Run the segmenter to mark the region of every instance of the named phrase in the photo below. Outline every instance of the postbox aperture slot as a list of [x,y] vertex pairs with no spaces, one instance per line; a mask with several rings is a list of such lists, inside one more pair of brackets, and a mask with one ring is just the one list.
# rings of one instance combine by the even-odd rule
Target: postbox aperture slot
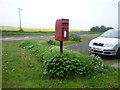
[[61,23],[64,24],[69,24],[67,22],[63,22],[65,23]]

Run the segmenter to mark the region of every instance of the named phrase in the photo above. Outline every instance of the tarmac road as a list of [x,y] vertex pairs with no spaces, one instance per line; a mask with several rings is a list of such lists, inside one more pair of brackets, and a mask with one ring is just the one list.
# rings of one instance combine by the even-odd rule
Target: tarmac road
[[[85,41],[83,43],[79,44],[72,45],[64,46],[65,49],[66,47],[66,49],[79,52],[83,54],[87,54],[88,56],[89,52],[88,49],[88,45],[90,41],[90,40],[94,39],[92,37],[90,38],[83,38],[82,41]],[[118,59],[114,56],[109,56],[99,55],[99,57],[103,60],[107,60],[105,61],[109,60],[108,61],[112,60],[116,60]]]
[[[0,41],[8,41],[21,40],[28,40],[41,39],[51,39],[55,37],[56,36],[27,36],[25,37],[2,37],[1,36]],[[99,34],[82,34],[84,35],[79,35],[82,36],[99,36]]]
[[[85,38],[83,39],[84,43],[80,44],[65,46],[63,47],[66,48],[66,49],[76,51],[84,54],[88,54],[89,53],[88,50],[88,45],[89,41],[93,39],[94,38]],[[21,40],[28,40],[41,39],[52,39],[56,37],[54,36],[27,36],[25,37],[7,37],[3,38],[5,37],[0,38],[0,41],[8,41]],[[102,60],[116,60],[116,58],[111,56],[111,57],[104,56],[100,56]],[[84,35],[79,35],[83,37],[86,36],[99,36],[99,34],[82,34]],[[119,66],[116,64],[114,65],[112,66]]]
[[22,40],[28,40],[41,39],[47,39],[54,38],[54,36],[28,36],[26,37],[12,37],[0,38],[0,41],[9,41]]

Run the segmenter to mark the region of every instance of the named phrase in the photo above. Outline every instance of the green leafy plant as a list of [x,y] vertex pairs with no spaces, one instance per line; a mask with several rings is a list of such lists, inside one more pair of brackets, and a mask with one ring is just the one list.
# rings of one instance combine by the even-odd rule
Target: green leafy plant
[[81,41],[80,33],[78,32],[74,33],[70,33],[70,36],[69,37],[71,41]]
[[103,72],[105,70],[104,65],[102,61],[99,57],[84,55],[81,54],[76,52],[70,51],[64,49],[64,53],[61,55],[60,56],[59,47],[55,46],[46,46],[46,47],[43,45],[36,44],[33,42],[26,41],[28,42],[24,42],[20,44],[20,48],[21,47],[24,49],[28,49],[31,53],[32,54],[36,56],[38,61],[42,61],[44,65],[45,70],[44,74],[50,75],[51,78],[54,78],[63,79],[69,76],[73,76],[72,77],[77,75],[82,76],[90,76]]
[[50,45],[55,45],[56,44],[55,41],[54,41],[50,39],[46,42]]
[[[62,79],[66,78],[68,76],[77,76],[75,75],[84,76],[90,76],[95,75],[99,73],[104,72],[104,67],[103,63],[100,58],[92,56],[87,56],[79,54],[75,52],[65,51],[64,54],[61,55],[57,54],[54,55],[50,58],[46,58],[48,59],[44,60],[44,64],[45,70],[44,74],[46,74],[50,75],[51,78],[55,78]],[[51,54],[52,56],[52,51]]]
[[32,49],[34,46],[35,45],[31,42],[27,41],[20,44],[21,49],[22,48],[27,49]]

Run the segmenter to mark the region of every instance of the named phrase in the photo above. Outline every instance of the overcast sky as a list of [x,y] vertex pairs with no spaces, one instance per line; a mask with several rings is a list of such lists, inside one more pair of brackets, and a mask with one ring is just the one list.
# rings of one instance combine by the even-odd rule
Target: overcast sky
[[70,29],[89,30],[91,27],[96,26],[102,26],[100,25],[110,26],[116,28],[118,27],[118,1],[120,1],[120,0],[0,0],[0,26],[12,26],[19,27],[19,14],[18,7],[23,9],[22,11],[21,9],[22,27],[35,28],[54,28],[55,26],[55,22],[56,20],[61,18],[65,18],[70,20]]

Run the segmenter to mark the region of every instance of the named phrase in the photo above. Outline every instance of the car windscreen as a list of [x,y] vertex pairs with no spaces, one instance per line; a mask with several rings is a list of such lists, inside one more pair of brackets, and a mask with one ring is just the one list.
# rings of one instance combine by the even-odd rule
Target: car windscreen
[[120,30],[109,30],[105,32],[101,35],[100,36],[100,37],[111,38],[120,38],[120,33],[119,35],[120,31]]

